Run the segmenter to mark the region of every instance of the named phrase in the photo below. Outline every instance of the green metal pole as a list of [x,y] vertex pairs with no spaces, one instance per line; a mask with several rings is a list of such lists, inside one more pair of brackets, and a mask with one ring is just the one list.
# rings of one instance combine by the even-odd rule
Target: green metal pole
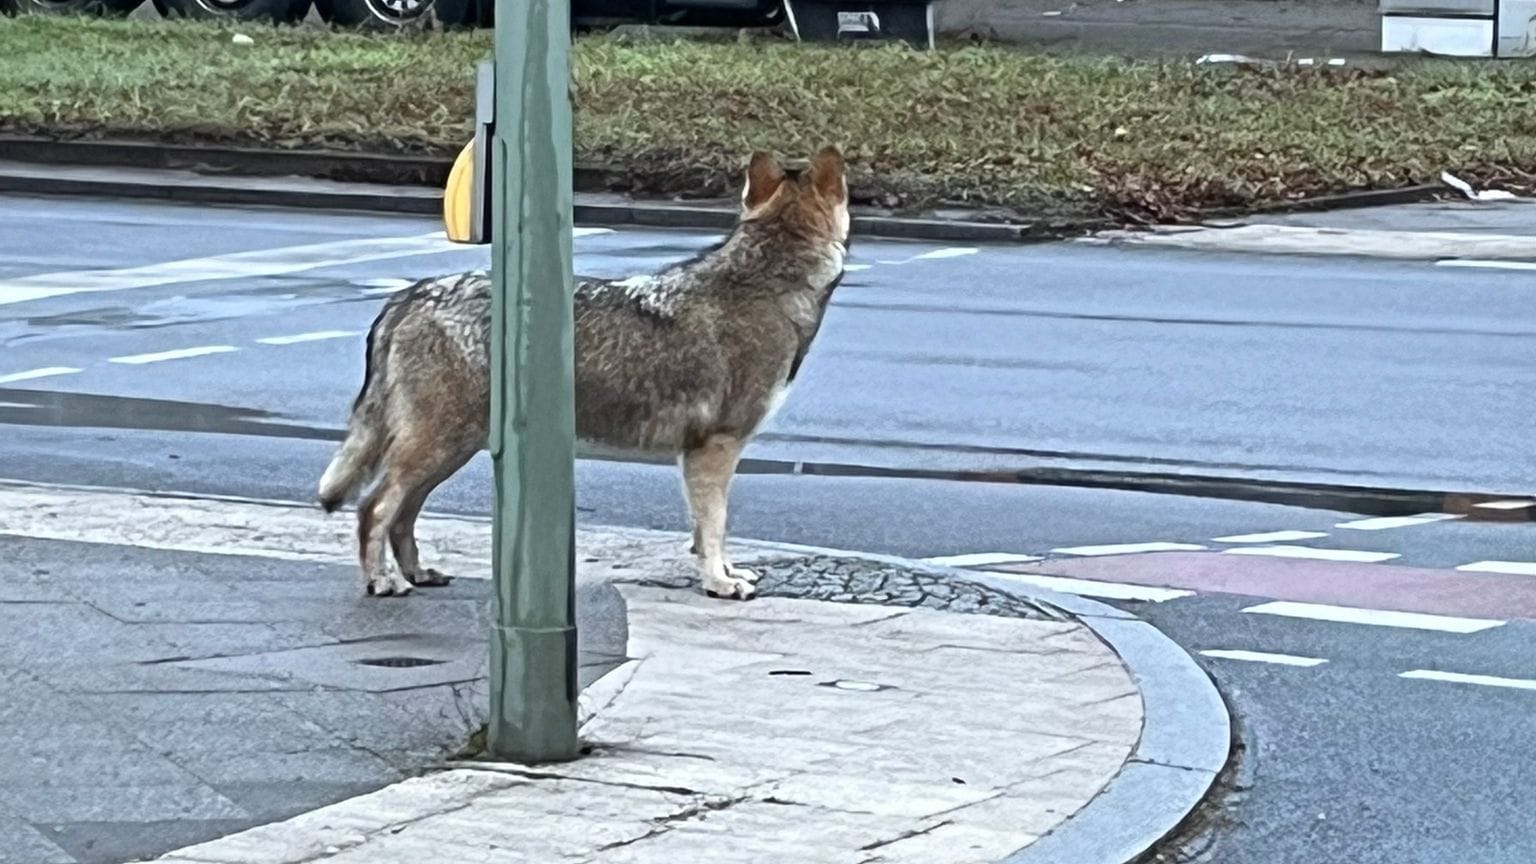
[[572,124],[569,91],[569,0],[496,0],[494,135],[492,141],[493,218],[492,387],[490,441],[496,489],[494,526],[495,632],[491,653],[491,706],[488,743],[492,756],[528,763],[565,760],[577,756],[577,671],[574,584],[574,399],[572,298]]

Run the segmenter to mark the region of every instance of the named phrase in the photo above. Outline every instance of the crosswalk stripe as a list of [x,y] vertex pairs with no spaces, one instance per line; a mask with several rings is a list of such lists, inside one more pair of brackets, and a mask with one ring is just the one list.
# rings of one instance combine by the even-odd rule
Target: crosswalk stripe
[[41,378],[80,373],[82,369],[71,367],[44,367],[0,376],[0,384],[16,383]]
[[120,364],[138,365],[204,356],[213,354],[234,352],[240,350],[234,346],[222,345],[202,346],[109,358],[109,362]]
[[1385,530],[1451,520],[1462,519],[1462,515],[1445,513],[1425,513],[1412,516],[1390,517],[1380,517],[1357,520],[1336,524],[1337,528],[1357,530]]
[[1028,563],[1042,560],[1039,556],[1013,553],[983,552],[932,557],[921,559],[926,563],[939,566],[966,567],[985,566],[1014,563]]
[[1282,530],[1270,532],[1228,536],[1213,538],[1213,542],[1226,543],[1277,543],[1321,538],[1329,535],[1325,532],[1321,532],[1294,530]]
[[118,291],[162,285],[242,278],[264,277],[387,259],[465,250],[465,246],[451,243],[440,231],[422,235],[358,239],[276,248],[165,262],[134,267],[50,273],[0,280],[0,305],[32,301],[74,294]]
[[992,575],[1009,580],[1061,593],[1096,598],[1151,602],[1158,603],[1193,595],[1194,591],[1114,582],[1105,582],[1035,574],[1022,574],[1004,571],[987,571]]
[[1098,545],[1055,548],[1052,553],[1079,556],[1100,556],[1170,551],[1198,551],[1207,548],[1202,545],[1157,541],[1154,542]]
[[1518,679],[1487,675],[1444,672],[1432,670],[1413,670],[1401,673],[1398,677],[1406,679],[1428,680],[1453,683],[1459,683],[1527,690],[1536,690],[1536,681],[1525,679]]
[[1453,267],[1519,270],[1536,270],[1536,262],[1530,261],[1504,260],[1462,259],[1442,259],[1435,262],[1436,266]]
[[1241,609],[1245,613],[1259,614],[1333,622],[1436,631],[1461,634],[1469,634],[1501,626],[1507,622],[1500,620],[1469,618],[1387,610],[1382,610],[1285,601],[1275,601]]
[[319,331],[289,335],[260,338],[257,342],[270,345],[288,345],[309,342],[345,338],[362,335],[360,331]]
[[1390,553],[1280,545],[1272,546],[1246,547],[1223,550],[1223,554],[1275,557],[1347,562],[1377,563],[1400,557],[1399,553]]
[[1506,574],[1528,576],[1536,576],[1536,562],[1528,562],[1489,560],[1461,565],[1455,568],[1457,571]]
[[1201,655],[1218,659],[1227,659],[1248,662],[1256,662],[1299,667],[1314,667],[1328,662],[1326,659],[1273,653],[1241,650],[1214,649],[1199,651]]
[[973,247],[948,247],[921,253],[910,260],[936,260],[977,254],[979,250]]

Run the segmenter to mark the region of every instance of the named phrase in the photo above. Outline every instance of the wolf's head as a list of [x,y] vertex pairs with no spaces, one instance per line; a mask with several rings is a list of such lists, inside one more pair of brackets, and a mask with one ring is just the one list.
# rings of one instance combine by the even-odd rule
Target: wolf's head
[[845,160],[837,147],[823,147],[805,166],[788,167],[770,152],[754,151],[747,169],[740,218],[742,222],[774,223],[779,227],[810,237],[830,239],[846,245],[850,226]]

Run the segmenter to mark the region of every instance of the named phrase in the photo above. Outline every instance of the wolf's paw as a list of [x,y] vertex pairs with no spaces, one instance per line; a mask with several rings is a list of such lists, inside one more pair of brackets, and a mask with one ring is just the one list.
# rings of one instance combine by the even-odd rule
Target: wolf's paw
[[709,596],[720,599],[728,599],[751,600],[756,594],[756,588],[750,581],[732,576],[707,574],[702,578],[702,586],[705,593]]
[[727,564],[726,569],[727,575],[732,578],[750,583],[754,585],[759,581],[760,575],[755,571],[751,569]]
[[425,568],[412,575],[407,577],[411,584],[417,587],[444,587],[451,584],[453,577],[445,575],[432,568]]
[[381,597],[391,596],[402,597],[411,593],[413,587],[410,582],[398,574],[392,572],[374,576],[368,583],[366,588],[368,596]]

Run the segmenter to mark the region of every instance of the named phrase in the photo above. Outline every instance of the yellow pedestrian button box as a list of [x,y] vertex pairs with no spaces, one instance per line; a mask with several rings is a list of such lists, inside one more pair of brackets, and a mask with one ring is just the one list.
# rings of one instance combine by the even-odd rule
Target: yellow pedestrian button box
[[477,67],[476,85],[475,134],[456,157],[445,186],[442,204],[445,233],[450,242],[481,245],[491,243],[491,178],[487,156],[494,117],[494,68],[492,60],[482,60]]

